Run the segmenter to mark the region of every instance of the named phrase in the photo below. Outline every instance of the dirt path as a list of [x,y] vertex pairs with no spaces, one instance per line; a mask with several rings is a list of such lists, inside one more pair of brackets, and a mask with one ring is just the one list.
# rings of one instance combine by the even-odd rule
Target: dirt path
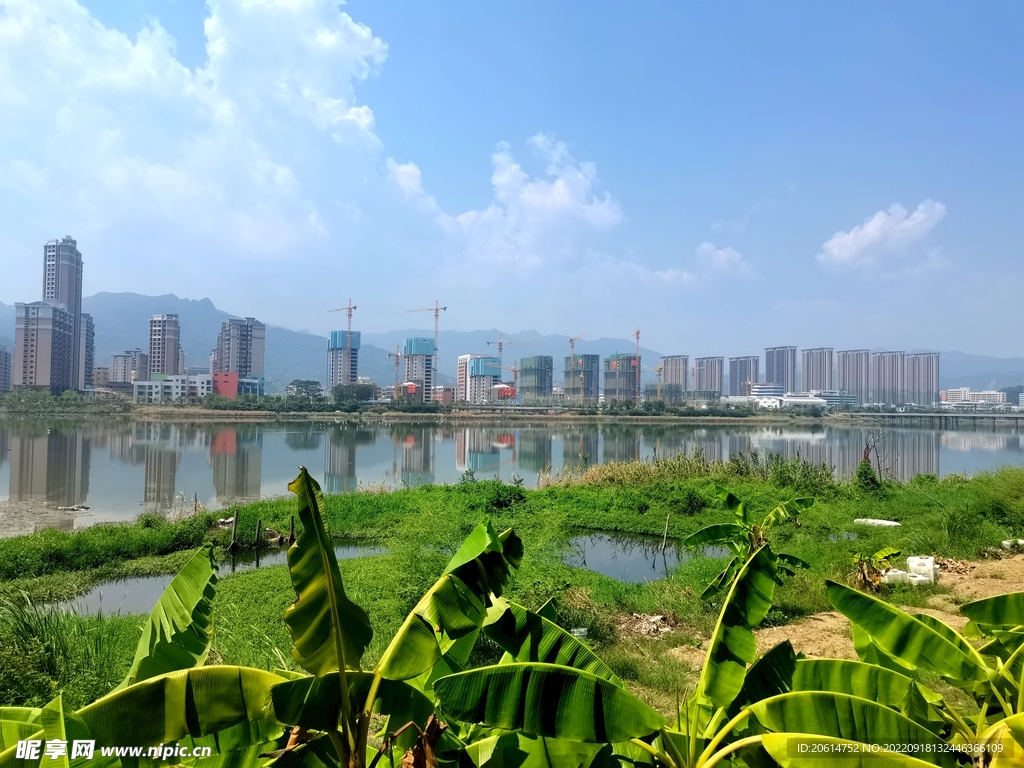
[[[1004,559],[969,563],[974,567],[967,573],[941,572],[938,584],[950,589],[949,593],[930,597],[927,608],[905,608],[908,612],[930,614],[960,631],[968,620],[959,613],[959,604],[1007,592],[1024,591],[1024,554]],[[790,640],[796,650],[810,657],[822,657],[856,659],[851,637],[850,622],[838,612],[827,612],[806,617],[788,625],[756,630],[758,653],[762,653],[784,640]],[[706,648],[706,640],[700,648],[686,646],[670,649],[668,654],[695,668],[703,664]]]

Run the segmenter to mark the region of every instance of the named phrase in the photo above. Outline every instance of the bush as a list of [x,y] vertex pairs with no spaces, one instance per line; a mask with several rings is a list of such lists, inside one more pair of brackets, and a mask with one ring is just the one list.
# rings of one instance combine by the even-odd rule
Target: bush
[[866,491],[878,491],[881,487],[881,483],[875,471],[871,465],[870,461],[865,459],[860,462],[855,473],[855,481],[858,487]]

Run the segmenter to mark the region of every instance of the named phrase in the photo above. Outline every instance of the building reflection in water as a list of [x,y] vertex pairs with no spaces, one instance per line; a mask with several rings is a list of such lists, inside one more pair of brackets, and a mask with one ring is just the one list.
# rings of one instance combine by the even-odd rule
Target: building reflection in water
[[[63,432],[46,430],[31,434],[15,434],[10,437],[10,485],[9,496],[12,501],[42,501],[46,507],[55,508],[84,505],[88,498],[91,449],[91,438],[82,430]],[[75,515],[66,512],[47,526],[67,530],[73,529]]]
[[222,503],[237,501],[250,501],[259,499],[261,494],[262,464],[262,434],[258,426],[222,429],[212,436],[208,456],[209,463],[212,469],[215,497]]
[[175,506],[177,472],[184,450],[209,446],[210,434],[208,429],[187,425],[144,422],[133,425],[133,442],[145,451],[144,469],[143,500],[147,510],[165,514]]
[[477,427],[460,429],[456,436],[456,469],[461,472],[472,471],[480,479],[489,479],[500,475],[501,462],[500,453],[503,446],[507,448],[510,435],[514,446],[514,434],[503,432],[499,435],[495,430]]
[[574,473],[599,462],[600,433],[597,427],[585,425],[580,426],[567,430],[563,438],[563,468]]
[[348,424],[335,424],[329,428],[327,437],[324,482],[323,489],[326,494],[336,494],[352,492],[359,488],[356,467],[357,447],[361,445],[372,445],[376,437],[372,430]]
[[434,429],[432,425],[403,425],[395,425],[392,429],[392,442],[399,447],[401,452],[401,481],[403,486],[410,487],[432,484],[435,479]]
[[518,465],[525,471],[537,473],[550,470],[551,466],[553,434],[551,430],[543,428],[532,429],[526,426],[519,432],[518,449]]

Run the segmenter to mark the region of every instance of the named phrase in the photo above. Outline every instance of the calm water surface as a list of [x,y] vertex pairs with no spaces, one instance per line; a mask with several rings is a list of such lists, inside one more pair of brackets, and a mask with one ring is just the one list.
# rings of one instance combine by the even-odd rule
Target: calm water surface
[[[18,535],[50,526],[68,530],[104,521],[129,520],[145,510],[167,515],[190,510],[194,498],[208,508],[219,509],[258,499],[284,495],[298,465],[306,465],[328,493],[341,493],[379,482],[393,488],[455,481],[469,469],[479,478],[523,476],[527,486],[536,485],[538,473],[604,462],[675,456],[700,448],[709,459],[728,459],[732,454],[754,450],[800,456],[832,466],[839,476],[850,476],[860,458],[868,429],[774,425],[729,426],[597,424],[502,424],[455,426],[435,423],[378,425],[315,424],[173,424],[120,422],[71,426],[52,421],[0,420],[0,536]],[[887,432],[883,448],[892,472],[902,479],[918,474],[972,473],[1008,465],[1024,466],[1024,451],[1019,435],[1006,432],[894,429]],[[58,507],[88,506],[87,510],[66,511]]]

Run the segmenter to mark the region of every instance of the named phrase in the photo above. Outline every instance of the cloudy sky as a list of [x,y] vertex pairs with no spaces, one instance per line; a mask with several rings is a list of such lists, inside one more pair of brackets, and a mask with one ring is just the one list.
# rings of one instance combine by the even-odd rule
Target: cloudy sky
[[1023,353],[1024,207],[1024,5],[1018,2],[688,3],[536,2],[496,3],[274,0],[0,0],[0,302],[38,299],[44,240],[75,235],[86,258],[85,292],[122,291],[210,298],[223,310],[323,333],[342,317],[325,311],[354,299],[358,327],[376,331],[430,324],[428,316],[404,312],[441,300],[446,327],[626,337],[639,325],[645,345],[670,353],[750,355],[771,344],[956,349],[1003,356]]

